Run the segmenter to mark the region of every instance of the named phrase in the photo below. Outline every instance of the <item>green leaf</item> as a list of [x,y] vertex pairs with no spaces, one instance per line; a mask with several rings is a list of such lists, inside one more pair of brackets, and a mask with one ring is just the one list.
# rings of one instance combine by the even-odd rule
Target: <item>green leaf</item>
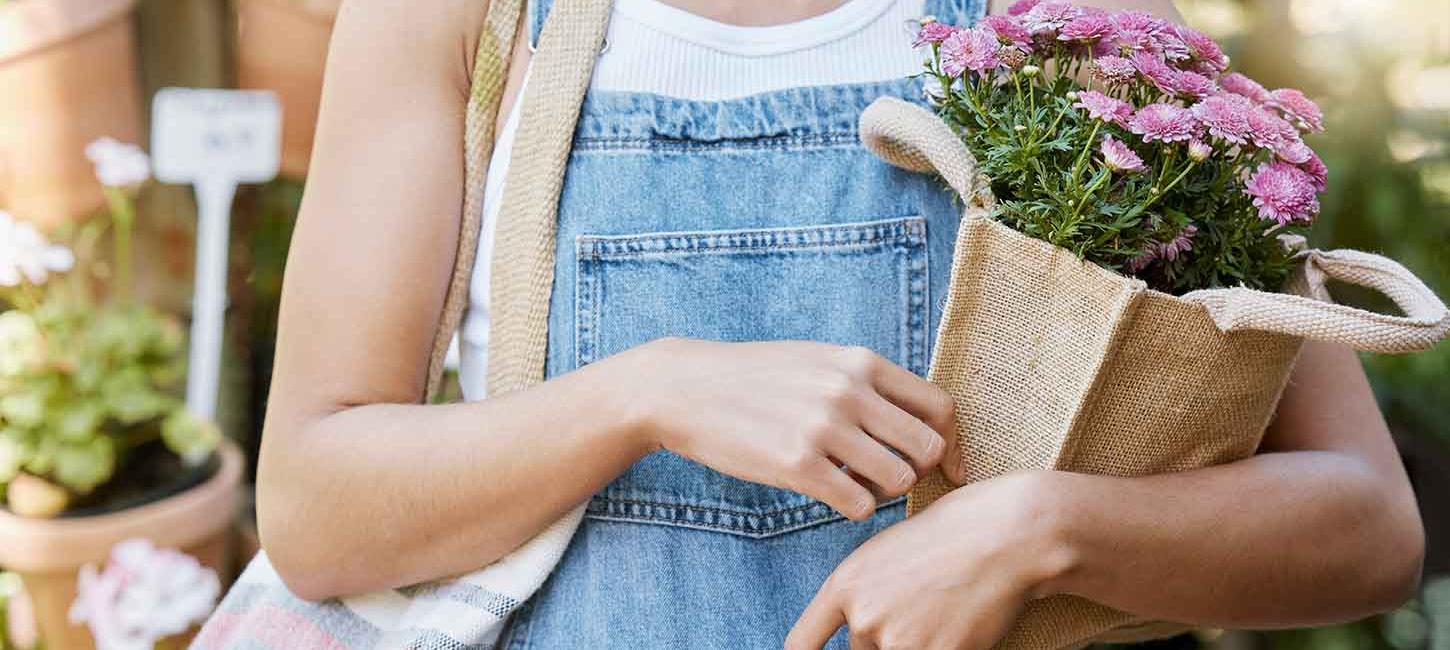
[[107,481],[114,474],[116,462],[114,442],[108,437],[96,437],[85,443],[79,444],[69,444],[60,446],[55,453],[53,477],[60,483],[81,494],[89,493],[97,486]]
[[16,392],[0,397],[0,418],[11,425],[26,428],[33,428],[38,427],[45,422],[45,405],[47,396],[45,392],[34,390],[27,390],[22,392]]
[[197,417],[184,410],[178,410],[166,418],[162,425],[161,436],[168,448],[190,462],[199,462],[211,454],[219,444],[222,436],[220,429],[213,421]]

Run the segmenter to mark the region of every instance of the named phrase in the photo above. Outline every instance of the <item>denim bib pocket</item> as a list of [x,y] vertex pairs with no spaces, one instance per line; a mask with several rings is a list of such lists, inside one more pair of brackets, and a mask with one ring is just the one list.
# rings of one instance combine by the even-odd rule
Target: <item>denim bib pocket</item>
[[[658,338],[676,336],[724,341],[809,340],[866,347],[918,374],[926,373],[930,314],[926,220],[917,215],[876,221],[814,226],[615,235],[580,235],[575,240],[577,268],[575,330],[578,367]],[[826,506],[800,494],[735,479],[668,452],[655,453],[638,462],[591,500],[587,514],[596,519],[672,525],[758,537],[780,534],[840,517]]]

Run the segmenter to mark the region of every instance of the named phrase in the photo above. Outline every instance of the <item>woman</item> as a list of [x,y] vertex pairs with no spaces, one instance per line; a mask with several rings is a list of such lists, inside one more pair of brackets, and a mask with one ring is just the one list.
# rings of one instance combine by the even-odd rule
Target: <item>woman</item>
[[[1307,344],[1259,456],[1227,466],[1131,480],[1033,471],[970,485],[907,522],[900,497],[920,475],[938,465],[954,477],[950,399],[922,379],[954,240],[957,212],[932,179],[887,168],[855,142],[856,116],[876,96],[920,93],[905,77],[920,68],[903,19],[927,13],[961,25],[980,17],[981,0],[618,0],[580,121],[560,203],[546,383],[485,400],[489,214],[462,338],[464,405],[418,405],[457,238],[462,191],[462,116],[484,2],[376,0],[347,4],[336,25],[317,147],[284,291],[276,370],[259,471],[259,523],[270,561],[296,595],[322,600],[458,574],[501,558],[582,501],[589,513],[548,583],[517,613],[502,647],[791,647],[988,648],[1029,598],[1071,592],[1144,617],[1224,627],[1302,626],[1354,618],[1397,606],[1416,585],[1424,541],[1412,493],[1355,356],[1331,344]],[[498,120],[504,134],[529,64],[528,39],[520,39]],[[1101,0],[1092,4],[1177,16],[1169,0]],[[496,194],[511,152],[502,144],[491,162],[489,191]],[[533,35],[551,3],[539,0],[528,22]]]

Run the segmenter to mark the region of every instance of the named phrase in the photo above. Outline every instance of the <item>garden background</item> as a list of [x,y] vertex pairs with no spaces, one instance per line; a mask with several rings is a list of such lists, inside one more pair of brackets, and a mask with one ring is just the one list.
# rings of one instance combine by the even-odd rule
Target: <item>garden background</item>
[[[28,197],[16,151],[3,149],[35,120],[87,120],[87,116],[25,114],[15,106],[63,105],[68,95],[118,87],[112,116],[133,122],[121,133],[87,133],[88,123],[76,122],[77,140],[109,135],[146,143],[147,99],[165,86],[269,88],[284,101],[284,177],[266,185],[242,189],[233,214],[229,296],[220,419],[223,430],[246,451],[253,468],[271,366],[277,304],[290,231],[301,196],[328,30],[339,0],[82,0],[0,0],[0,156],[0,207],[55,228],[101,206],[98,191],[78,191],[63,208],[44,214],[24,214],[20,206],[45,205]],[[1309,139],[1328,163],[1330,183],[1313,239],[1319,246],[1359,248],[1381,252],[1412,268],[1443,295],[1450,294],[1450,0],[1176,0],[1189,22],[1225,43],[1236,68],[1271,87],[1300,86],[1326,109],[1327,133]],[[1420,499],[1430,541],[1422,598],[1397,612],[1351,625],[1287,632],[1204,634],[1157,644],[1174,648],[1450,648],[1450,344],[1424,355],[1365,357],[1378,397],[1405,456]],[[110,70],[99,64],[90,78],[37,80],[23,87],[9,86],[6,38],[16,38],[6,14],[29,2],[56,2],[78,6],[125,5],[124,27],[133,37],[134,59]],[[142,194],[137,240],[138,274],[144,293],[163,308],[184,318],[189,309],[195,212],[189,189],[152,184]],[[73,156],[83,169],[87,165],[80,150],[61,152],[24,151],[26,157]],[[1336,295],[1341,301],[1389,309],[1371,297],[1346,292]],[[15,590],[15,581],[0,578],[0,601]],[[246,508],[238,517],[246,538],[248,529]],[[1313,552],[1314,540],[1304,539],[1304,553]]]

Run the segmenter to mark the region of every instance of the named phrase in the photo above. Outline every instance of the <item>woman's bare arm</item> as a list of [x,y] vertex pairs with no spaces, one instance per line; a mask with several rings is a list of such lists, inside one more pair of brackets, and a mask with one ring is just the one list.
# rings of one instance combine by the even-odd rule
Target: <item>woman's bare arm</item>
[[[486,3],[457,0],[430,2],[427,12],[404,0],[346,2],[336,24],[311,174],[289,257],[279,327],[278,351],[257,480],[259,528],[270,558],[295,592],[312,599],[399,585],[472,569],[509,550],[628,466],[640,452],[621,440],[611,399],[595,393],[586,374],[536,390],[478,404],[420,407],[428,355],[449,277],[461,213],[463,120],[473,48]],[[533,451],[579,479],[545,488],[519,473],[534,466],[517,451],[526,436]],[[491,487],[513,483],[533,498],[490,499]]]

